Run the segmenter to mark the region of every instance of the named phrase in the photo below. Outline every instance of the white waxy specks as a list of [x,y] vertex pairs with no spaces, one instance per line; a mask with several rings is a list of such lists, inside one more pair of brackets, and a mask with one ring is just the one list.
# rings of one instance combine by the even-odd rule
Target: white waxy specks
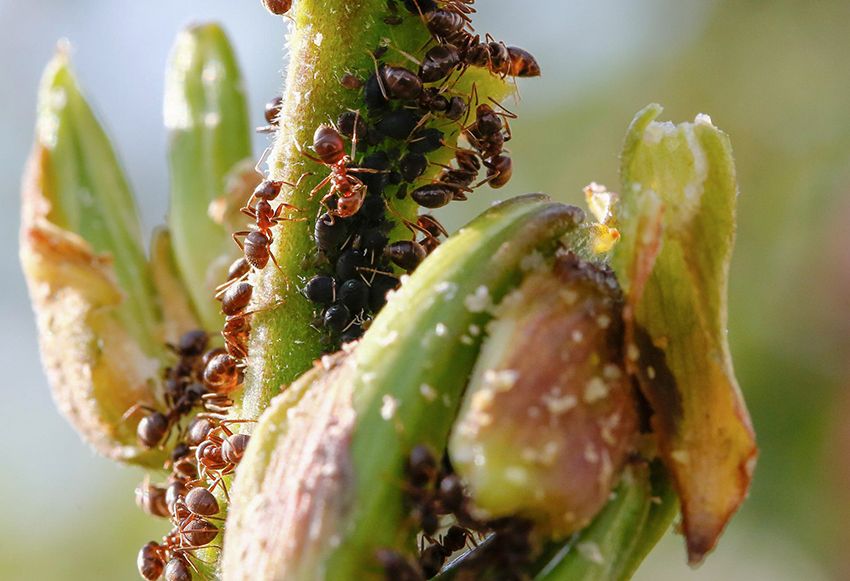
[[573,395],[564,395],[560,387],[555,387],[541,397],[542,402],[553,416],[558,416],[572,409],[577,406],[578,402],[577,398]]
[[489,293],[489,289],[485,286],[481,285],[476,290],[474,294],[468,295],[464,298],[464,304],[471,313],[479,313],[487,311],[488,309],[492,307],[492,300]]
[[471,324],[468,329],[469,330],[469,334],[474,337],[479,335],[481,331],[481,329],[478,325],[472,324]]
[[608,191],[606,186],[592,182],[584,188],[585,197],[591,212],[598,221],[604,223],[611,217],[611,210],[618,199],[617,194]]
[[363,383],[369,385],[373,383],[377,376],[378,375],[374,372],[367,372],[362,375],[362,379]]
[[437,395],[438,395],[435,389],[431,386],[427,384],[423,383],[420,387],[420,393],[427,401],[432,402],[436,399]]
[[616,444],[616,438],[614,437],[613,430],[619,426],[620,422],[620,414],[616,413],[609,417],[601,420],[600,419],[601,436],[606,443],[612,446]]
[[504,469],[504,475],[506,480],[512,483],[523,486],[528,483],[528,474],[526,469],[521,466],[513,465],[515,466],[509,466]]
[[606,379],[613,380],[618,379],[622,377],[622,372],[619,366],[615,364],[609,363],[604,366],[602,371],[603,375]]
[[492,424],[493,419],[489,412],[494,400],[494,391],[484,389],[477,392],[472,396],[471,407],[471,419],[473,420],[465,425],[474,433],[478,427],[483,427]]
[[445,337],[448,333],[448,329],[446,325],[442,323],[438,323],[435,328],[435,332],[437,336],[441,337]]
[[455,297],[457,293],[458,289],[458,285],[456,283],[445,281],[438,284],[435,288],[436,292],[444,297],[447,302],[452,301]]
[[580,330],[575,330],[571,335],[572,340],[576,343],[580,343],[583,339],[584,337]]
[[323,41],[323,35],[320,31],[314,36],[313,40],[314,44],[318,47],[320,47]]
[[444,394],[442,398],[443,403],[445,407],[450,408],[452,405],[452,400],[448,394]]
[[502,391],[508,391],[514,386],[519,378],[519,373],[514,370],[504,370],[496,371],[491,369],[486,371],[483,376],[483,385],[485,390]]
[[672,122],[666,121],[668,122],[652,122],[647,127],[643,135],[642,139],[645,144],[658,144],[668,134],[675,132],[676,127]]
[[654,368],[655,367],[649,366],[647,368],[647,375],[650,380],[654,380],[656,377],[656,372]]
[[597,323],[600,329],[607,329],[610,325],[611,321],[611,317],[607,315],[603,314],[597,318]]
[[383,419],[388,421],[394,417],[397,410],[399,404],[398,400],[387,394],[382,397],[383,404],[380,412]]
[[567,305],[571,305],[575,304],[579,297],[578,293],[572,289],[563,289],[560,293],[560,297]]
[[401,287],[402,286],[403,286],[410,280],[410,276],[407,274],[403,274],[399,279]]
[[595,447],[591,443],[587,443],[584,450],[584,457],[587,462],[594,464],[599,463],[600,457]]
[[398,332],[396,330],[392,330],[384,336],[379,339],[378,340],[379,345],[383,347],[387,347],[397,341],[399,336]]
[[520,262],[520,268],[525,272],[529,272],[537,269],[542,266],[545,262],[543,255],[539,251],[535,250],[522,258]]
[[599,401],[607,397],[609,389],[606,383],[600,377],[594,377],[586,383],[583,396],[584,401],[589,404]]
[[694,123],[698,125],[707,125],[713,127],[713,123],[711,117],[706,114],[701,113],[696,116]]
[[690,456],[688,451],[684,450],[674,450],[670,455],[673,460],[680,464],[688,464],[690,460]]
[[224,66],[219,60],[211,60],[203,66],[201,77],[203,84],[210,85],[220,80],[224,75]]
[[627,347],[627,357],[632,361],[638,361],[640,357],[640,351],[636,345],[631,342]]
[[604,563],[604,558],[598,544],[591,542],[584,542],[578,544],[576,548],[581,556],[594,563],[601,565]]
[[462,335],[460,338],[460,342],[465,345],[472,345],[475,343],[474,342],[473,338],[467,335]]
[[321,359],[321,364],[324,370],[329,370],[333,367],[334,361],[334,357],[330,355],[324,355]]
[[521,457],[524,462],[540,464],[550,466],[554,465],[557,459],[557,455],[559,450],[559,444],[554,441],[550,441],[541,450],[531,447],[524,448],[521,452]]

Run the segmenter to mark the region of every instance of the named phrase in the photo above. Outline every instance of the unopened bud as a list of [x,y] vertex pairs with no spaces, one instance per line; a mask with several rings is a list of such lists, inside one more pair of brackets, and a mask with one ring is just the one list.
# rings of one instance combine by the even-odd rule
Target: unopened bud
[[534,520],[541,530],[553,535],[567,535],[585,526],[607,501],[634,442],[638,421],[631,383],[621,363],[622,342],[621,295],[614,274],[609,268],[587,263],[571,253],[558,257],[554,265],[529,276],[519,289],[502,301],[492,322],[448,447],[454,468],[464,478],[481,516],[489,518],[517,515]]

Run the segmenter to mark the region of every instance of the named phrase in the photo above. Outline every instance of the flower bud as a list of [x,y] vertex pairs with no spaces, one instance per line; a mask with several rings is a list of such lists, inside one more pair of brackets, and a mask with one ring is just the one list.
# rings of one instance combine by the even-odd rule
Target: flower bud
[[22,193],[22,219],[20,256],[37,319],[41,353],[57,406],[84,439],[102,454],[113,459],[147,463],[152,457],[138,449],[135,432],[139,414],[123,421],[122,415],[135,404],[152,405],[163,352],[162,317],[151,271],[144,254],[133,199],[110,144],[79,89],[69,65],[66,49],[61,46],[45,72],[40,90],[36,142],[26,170]]
[[[164,116],[169,135],[170,200],[168,220],[176,264],[184,280],[196,313],[206,328],[220,327],[223,322],[213,296],[216,285],[221,282],[228,266],[239,254],[230,236],[227,216],[236,196],[242,203],[247,197],[239,187],[238,175],[234,179],[236,191],[231,195],[227,187],[232,171],[245,176],[236,166],[251,157],[250,126],[243,80],[232,48],[222,28],[217,23],[189,26],[179,34],[171,51],[166,73]],[[258,178],[251,165],[252,178]]]
[[559,256],[553,265],[530,275],[521,286],[498,306],[496,319],[491,324],[448,449],[455,469],[465,480],[481,517],[494,518],[512,515],[533,519],[542,532],[555,536],[566,536],[585,526],[606,502],[632,447],[637,430],[637,415],[631,381],[622,365],[621,349],[623,333],[620,291],[612,270],[583,261],[572,252]]
[[434,251],[393,295],[360,341],[348,347],[349,353],[327,358],[278,396],[257,424],[237,474],[225,533],[224,578],[260,580],[308,578],[313,571],[326,571],[326,580],[361,578],[363,571],[379,570],[376,551],[414,545],[416,526],[405,503],[404,461],[415,445],[444,450],[460,398],[481,346],[481,330],[491,318],[491,300],[499,301],[522,281],[524,260],[530,255],[553,255],[562,235],[577,230],[585,215],[577,208],[554,203],[542,195],[528,195],[494,206]]
[[682,506],[683,526],[691,565],[698,564],[715,545],[724,528],[747,495],[758,452],[750,417],[734,374],[727,336],[727,295],[729,264],[734,240],[737,187],[734,162],[728,137],[717,129],[706,115],[699,115],[693,123],[673,124],[655,122],[662,108],[652,104],[637,115],[627,134],[622,159],[623,184],[620,201],[613,207],[613,221],[622,236],[610,259],[625,292],[626,360],[653,412],[652,430],[658,436],[660,454],[672,478]]

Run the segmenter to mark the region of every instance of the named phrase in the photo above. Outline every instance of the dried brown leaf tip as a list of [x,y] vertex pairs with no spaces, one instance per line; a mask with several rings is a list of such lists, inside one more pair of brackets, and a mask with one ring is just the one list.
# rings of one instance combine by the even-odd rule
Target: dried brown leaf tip
[[557,258],[555,264],[529,276],[520,288],[500,303],[496,320],[489,325],[487,338],[449,446],[453,464],[467,482],[478,509],[491,518],[515,514],[535,520],[541,530],[557,536],[567,535],[584,527],[606,502],[634,443],[639,424],[631,382],[621,362],[623,332],[621,294],[612,270],[589,263],[569,252]]
[[682,505],[683,525],[691,564],[698,564],[713,548],[729,520],[747,496],[758,452],[751,420],[733,369],[727,334],[727,292],[729,264],[734,241],[737,186],[729,138],[717,129],[706,115],[697,116],[695,122],[677,125],[655,122],[662,109],[653,104],[637,115],[628,133],[622,160],[623,191],[620,202],[614,206],[614,222],[622,235],[611,259],[625,292],[626,362],[653,410],[652,426],[659,439],[661,456],[671,474]]
[[29,162],[24,184],[24,209],[20,254],[38,324],[41,355],[57,407],[87,442],[103,455],[116,460],[142,460],[142,450],[136,445],[135,424],[120,420],[125,411],[135,404],[154,405],[153,389],[160,371],[159,361],[148,356],[116,316],[116,309],[126,298],[116,280],[111,256],[97,254],[83,238],[48,221],[47,216],[51,205],[44,193],[48,155],[45,149],[37,146]]

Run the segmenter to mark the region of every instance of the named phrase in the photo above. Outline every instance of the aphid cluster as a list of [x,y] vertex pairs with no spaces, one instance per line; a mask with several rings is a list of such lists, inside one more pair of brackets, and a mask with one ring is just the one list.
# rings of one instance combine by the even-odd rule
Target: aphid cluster
[[[475,547],[475,551],[467,554],[453,565],[465,572],[464,579],[482,579],[497,571],[497,578],[514,581],[525,579],[523,569],[531,561],[532,545],[530,540],[531,524],[515,517],[489,521],[483,521],[474,517],[469,509],[469,499],[459,478],[454,472],[445,455],[441,464],[426,446],[419,445],[413,448],[405,463],[406,481],[404,487],[411,517],[420,529],[423,542],[416,561],[395,551],[383,549],[376,552],[376,560],[384,570],[387,581],[413,581],[430,579],[438,574],[451,556],[468,547]],[[453,524],[446,528],[447,521]]]
[[[362,79],[350,72],[339,79],[345,88],[362,92],[363,108],[343,111],[334,122],[316,128],[310,151],[302,150],[302,155],[326,167],[327,175],[310,193],[310,198],[320,196],[324,208],[314,224],[315,252],[304,259],[304,271],[315,273],[300,290],[317,308],[313,326],[323,332],[323,342],[329,350],[359,337],[385,302],[386,292],[398,285],[398,270],[410,272],[435,248],[446,232],[434,217],[426,213],[413,222],[403,219],[394,208],[394,201],[409,197],[423,208],[440,208],[455,200],[464,200],[478,186],[502,187],[509,181],[514,167],[503,146],[511,137],[507,119],[516,117],[496,102],[479,104],[475,87],[467,95],[454,88],[468,66],[485,67],[498,76],[532,76],[540,73],[535,59],[525,51],[473,35],[469,24],[472,1],[404,0],[406,15],[395,0],[388,0],[389,24],[400,24],[407,18],[423,19],[431,34],[430,46],[420,61],[387,43],[369,52],[375,69]],[[448,166],[429,161],[429,156],[446,146],[447,135],[460,135],[470,146],[455,148],[455,165]],[[390,231],[400,221],[413,234],[410,240],[389,241]],[[281,107],[278,99],[267,106],[267,120],[274,127]],[[396,64],[401,56],[416,64],[416,69]],[[443,167],[436,177],[427,177],[433,164]],[[476,184],[480,170],[486,171],[486,178]]]
[[[409,197],[423,208],[439,208],[454,200],[464,200],[477,186],[503,187],[511,177],[513,166],[503,147],[511,136],[508,120],[516,117],[496,102],[479,103],[475,87],[467,94],[455,88],[467,67],[483,67],[500,76],[533,76],[540,73],[535,59],[525,51],[473,35],[469,24],[472,0],[387,0],[386,24],[398,25],[412,18],[423,20],[432,36],[421,61],[387,44],[369,51],[375,68],[367,73],[345,75],[339,80],[345,88],[362,93],[363,106],[344,111],[331,122],[316,128],[310,150],[301,154],[324,167],[326,174],[309,196],[319,196],[323,207],[312,227],[315,250],[303,258],[302,294],[316,306],[314,327],[320,331],[328,351],[359,337],[386,302],[386,293],[398,285],[400,271],[412,272],[448,233],[432,215],[425,213],[409,222],[395,210],[394,202]],[[164,411],[134,405],[126,417],[143,408],[147,413],[137,428],[139,442],[145,449],[162,448],[177,434],[166,468],[170,473],[162,485],[146,479],[137,489],[137,503],[146,513],[171,520],[174,528],[159,542],[146,543],[138,555],[138,569],[145,580],[190,581],[197,570],[194,550],[210,547],[222,528],[216,487],[227,497],[226,476],[235,471],[250,438],[231,429],[242,420],[227,419],[231,394],[242,386],[250,324],[253,289],[250,274],[279,263],[272,251],[275,225],[300,219],[300,209],[278,200],[283,190],[299,186],[265,177],[241,210],[251,221],[250,228],[232,234],[243,255],[231,265],[226,281],[215,292],[226,320],[221,333],[225,346],[209,349],[210,337],[201,330],[185,334],[173,348],[178,362],[164,372]],[[470,516],[463,488],[446,461],[440,466],[425,447],[416,447],[409,459],[407,492],[412,515],[427,541],[417,562],[387,550],[375,555],[391,580],[433,578],[449,557],[486,533],[497,539],[508,534],[495,523],[480,523]],[[454,148],[454,165],[443,165],[435,177],[430,158],[457,134],[468,146]],[[266,105],[264,131],[276,131],[281,113],[280,97]],[[411,232],[410,239],[390,242],[390,233],[398,222]],[[286,14],[292,2],[263,1],[272,13]],[[445,531],[440,526],[450,517],[455,523]],[[397,64],[402,56],[416,66]],[[493,566],[496,556],[480,567]],[[482,169],[487,177],[477,182]]]

